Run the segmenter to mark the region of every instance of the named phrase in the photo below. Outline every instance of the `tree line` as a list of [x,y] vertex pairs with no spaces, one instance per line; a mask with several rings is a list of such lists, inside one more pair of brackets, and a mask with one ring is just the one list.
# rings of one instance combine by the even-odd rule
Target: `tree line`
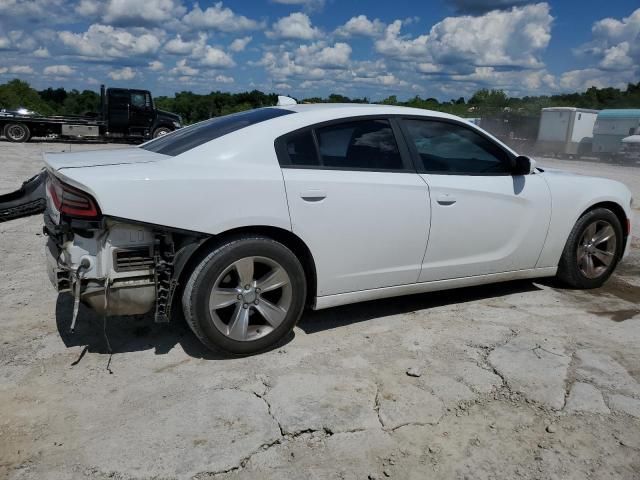
[[[592,87],[581,93],[571,93],[543,96],[510,97],[501,89],[480,89],[467,100],[463,97],[440,102],[436,98],[417,96],[401,102],[395,95],[377,101],[366,98],[351,98],[338,94],[332,94],[325,98],[318,97],[306,98],[298,101],[313,103],[376,103],[405,106],[440,111],[466,117],[476,117],[495,116],[503,112],[510,112],[525,116],[538,116],[541,108],[556,106],[565,106],[596,109],[619,108],[640,108],[640,83],[628,84],[625,90],[611,87],[603,88]],[[46,115],[81,115],[98,112],[100,107],[100,96],[96,91],[58,88],[37,91],[24,81],[15,79],[0,85],[0,109],[12,110],[21,107]],[[156,108],[180,114],[187,125],[213,117],[259,107],[272,106],[277,103],[277,95],[254,90],[249,92],[234,93],[214,91],[208,94],[198,94],[188,91],[177,92],[173,97],[161,96],[155,98]]]

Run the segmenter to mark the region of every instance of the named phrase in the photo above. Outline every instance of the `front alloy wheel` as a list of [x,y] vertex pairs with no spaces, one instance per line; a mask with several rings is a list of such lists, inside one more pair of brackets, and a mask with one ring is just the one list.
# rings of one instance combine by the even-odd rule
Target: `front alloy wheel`
[[584,276],[590,279],[594,279],[599,277],[605,273],[616,256],[617,246],[617,239],[615,231],[612,225],[608,222],[604,220],[596,220],[586,228],[579,243],[577,250],[577,260],[579,269]]
[[248,235],[226,240],[198,263],[185,286],[182,299],[185,319],[197,337],[211,350],[221,349],[234,354],[248,354],[258,352],[276,344],[293,329],[303,310],[306,298],[306,278],[301,263],[291,250],[281,243],[266,237]]
[[583,214],[573,228],[568,238],[558,266],[557,277],[570,287],[583,289],[600,287],[612,274],[622,254],[624,246],[624,237],[622,227],[619,219],[612,211],[606,208],[597,208]]

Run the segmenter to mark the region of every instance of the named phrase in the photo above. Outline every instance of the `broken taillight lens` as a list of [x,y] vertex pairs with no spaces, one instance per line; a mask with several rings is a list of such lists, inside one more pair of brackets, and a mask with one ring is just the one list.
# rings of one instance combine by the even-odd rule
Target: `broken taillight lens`
[[96,218],[100,216],[100,212],[94,199],[88,194],[61,181],[51,174],[48,174],[48,190],[54,205],[59,212],[66,215],[74,217],[91,218]]

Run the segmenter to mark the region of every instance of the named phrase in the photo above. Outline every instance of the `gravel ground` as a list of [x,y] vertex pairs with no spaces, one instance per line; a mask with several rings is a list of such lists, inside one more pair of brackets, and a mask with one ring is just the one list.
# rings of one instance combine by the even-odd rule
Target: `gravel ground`
[[[41,218],[34,217],[0,224],[0,316],[2,328],[0,355],[0,477],[14,479],[271,478],[275,479],[490,478],[559,479],[640,478],[640,238],[634,237],[632,253],[604,288],[587,292],[562,289],[550,282],[524,281],[371,302],[305,314],[291,339],[278,349],[250,358],[228,359],[206,352],[182,322],[156,326],[149,317],[108,319],[107,331],[115,353],[107,354],[101,318],[82,308],[76,334],[67,334],[72,306],[69,297],[56,295],[45,276]],[[0,193],[9,192],[41,168],[40,152],[71,148],[61,143],[1,144],[0,149]],[[583,161],[539,160],[540,165],[624,180],[640,200],[640,168]],[[106,147],[73,145],[74,150]],[[640,233],[638,212],[633,228]]]

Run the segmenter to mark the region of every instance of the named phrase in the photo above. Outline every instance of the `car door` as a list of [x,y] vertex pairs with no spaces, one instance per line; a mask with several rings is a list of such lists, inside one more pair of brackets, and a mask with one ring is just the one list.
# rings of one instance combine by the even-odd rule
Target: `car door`
[[534,268],[546,238],[551,210],[551,197],[546,183],[540,175],[512,175],[512,155],[500,145],[477,129],[459,122],[433,119],[406,118],[402,120],[403,131],[421,175],[431,192],[431,232],[419,280],[423,282],[521,270]]
[[318,295],[322,296],[390,286],[415,283],[418,277],[426,245],[429,226],[429,194],[424,182],[412,166],[406,147],[396,141],[397,129],[389,119],[368,117],[324,124],[295,132],[277,140],[276,145],[285,183],[293,231],[305,242],[312,252],[316,267]]
[[130,104],[129,127],[132,132],[148,129],[150,128],[153,122],[154,112],[149,92],[143,91],[132,90],[130,96]]

